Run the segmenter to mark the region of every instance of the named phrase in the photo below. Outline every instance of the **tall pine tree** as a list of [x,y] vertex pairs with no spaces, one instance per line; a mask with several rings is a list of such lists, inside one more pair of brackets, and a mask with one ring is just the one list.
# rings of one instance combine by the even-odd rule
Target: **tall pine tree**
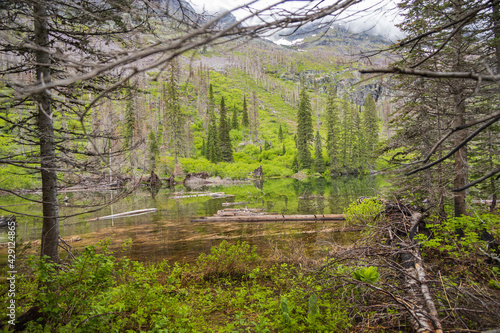
[[242,115],[242,127],[246,129],[247,128],[249,127],[249,121],[247,105],[246,100],[246,96],[244,96],[243,106]]
[[310,144],[313,139],[312,114],[312,110],[310,100],[306,90],[305,85],[300,94],[300,99],[298,112],[297,119],[297,138],[298,160],[300,169],[308,169],[311,167],[312,161],[310,149]]
[[185,129],[186,123],[186,118],[182,110],[180,102],[178,81],[178,69],[176,61],[169,61],[169,75],[166,83],[165,96],[166,105],[165,110],[166,136],[166,140],[165,140],[170,151],[174,156],[174,163],[177,167],[179,155],[184,151],[185,145],[186,133]]
[[315,171],[321,174],[324,172],[324,161],[322,153],[322,139],[320,135],[319,130],[317,130],[315,140],[315,164],[314,162],[315,167]]
[[327,133],[326,144],[326,148],[328,153],[328,157],[330,162],[330,173],[339,172],[339,141],[341,136],[340,130],[340,126],[339,113],[337,105],[335,101],[335,97],[334,93],[332,89],[330,89],[327,99],[326,118]]
[[135,116],[133,108],[133,99],[130,95],[127,100],[127,102],[125,110],[125,114],[124,143],[124,148],[127,149],[131,148],[133,144],[135,125]]
[[215,107],[213,93],[213,88],[210,83],[209,89],[209,93],[208,114],[208,124],[207,143],[207,147],[206,151],[207,155],[207,159],[214,163],[219,162],[221,158],[219,138],[217,126],[217,120],[215,112]]
[[365,101],[364,111],[362,115],[362,120],[363,138],[362,149],[364,161],[366,162],[368,168],[373,168],[373,160],[372,156],[375,149],[378,143],[379,127],[379,122],[375,102],[371,94],[368,94]]
[[238,111],[236,107],[234,105],[233,108],[233,112],[232,116],[231,129],[236,129],[236,131],[239,127],[238,120]]
[[219,130],[219,137],[221,156],[221,160],[225,162],[233,162],[232,148],[231,143],[229,132],[230,131],[226,117],[227,112],[226,109],[224,97],[222,97],[221,100],[220,107]]

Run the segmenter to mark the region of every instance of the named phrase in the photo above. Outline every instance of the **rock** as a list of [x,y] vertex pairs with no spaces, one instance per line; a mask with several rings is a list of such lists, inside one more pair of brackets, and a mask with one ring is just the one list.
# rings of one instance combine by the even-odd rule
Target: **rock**
[[186,184],[190,179],[195,178],[204,179],[208,179],[209,177],[209,176],[208,172],[201,172],[197,173],[188,173],[185,177],[184,181],[183,182],[185,186]]

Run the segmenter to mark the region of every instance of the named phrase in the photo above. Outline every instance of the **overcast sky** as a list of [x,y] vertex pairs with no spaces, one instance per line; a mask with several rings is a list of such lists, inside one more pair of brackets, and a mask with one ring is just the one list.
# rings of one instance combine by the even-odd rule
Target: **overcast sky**
[[[359,32],[364,31],[383,36],[395,41],[402,36],[401,32],[394,26],[401,21],[401,17],[397,15],[396,6],[396,0],[365,0],[360,4],[351,8],[344,16],[351,15],[361,11],[363,14],[358,14],[356,18],[345,19],[338,22],[355,32]],[[232,10],[238,6],[249,2],[249,0],[190,0],[196,10],[200,12],[204,9],[210,13],[217,12],[221,12],[225,10]],[[289,9],[297,8],[299,6],[304,6],[305,1],[288,1],[285,6]],[[278,1],[268,0],[258,0],[253,7],[260,8]],[[237,19],[242,19],[249,13],[241,10],[233,12]],[[327,0],[322,2],[322,6],[333,3],[335,0]],[[311,1],[311,3],[316,3],[319,1]]]

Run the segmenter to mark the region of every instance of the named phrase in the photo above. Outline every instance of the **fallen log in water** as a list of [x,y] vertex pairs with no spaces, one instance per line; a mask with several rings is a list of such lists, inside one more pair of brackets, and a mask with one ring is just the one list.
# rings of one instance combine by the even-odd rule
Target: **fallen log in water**
[[249,202],[224,202],[226,203],[222,203],[222,205],[223,207],[232,206],[246,204],[251,203]]
[[244,222],[274,221],[278,222],[293,221],[317,221],[336,220],[340,221],[344,220],[344,214],[318,214],[316,215],[261,215],[239,216],[218,216],[206,217],[198,219],[191,220],[191,222],[223,222],[227,221]]
[[132,211],[121,213],[90,219],[86,221],[91,221],[109,219],[115,218],[128,217],[140,215],[155,212],[158,210],[155,208],[150,208],[148,209],[144,209]]
[[210,196],[213,198],[218,198],[233,197],[236,195],[230,195],[226,194],[223,192],[217,192],[215,193],[206,193],[191,195],[173,196],[169,198],[172,199],[180,199],[193,197],[197,197]]

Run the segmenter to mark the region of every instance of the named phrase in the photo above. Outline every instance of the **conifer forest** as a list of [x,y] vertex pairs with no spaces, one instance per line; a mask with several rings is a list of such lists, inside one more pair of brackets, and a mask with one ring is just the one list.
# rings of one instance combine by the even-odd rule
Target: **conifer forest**
[[8,332],[500,332],[500,126],[500,0],[345,0],[208,2],[204,0],[12,0],[0,2],[0,299],[0,330]]

